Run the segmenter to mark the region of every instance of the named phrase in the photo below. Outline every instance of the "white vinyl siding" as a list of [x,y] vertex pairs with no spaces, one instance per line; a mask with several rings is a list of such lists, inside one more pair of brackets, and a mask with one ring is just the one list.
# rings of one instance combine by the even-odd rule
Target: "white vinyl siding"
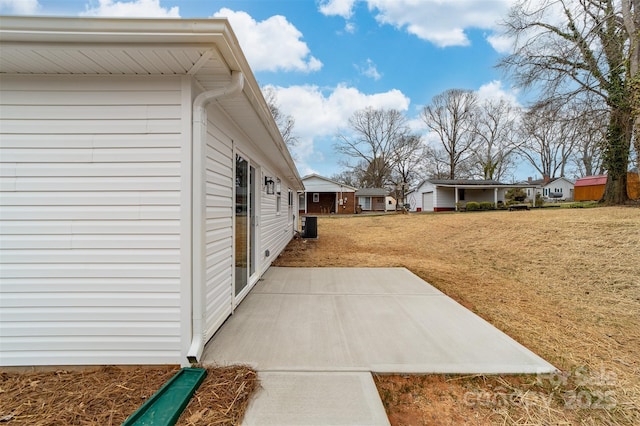
[[434,191],[434,195],[433,206],[435,210],[435,208],[444,209],[448,208],[451,209],[455,208],[455,189],[446,187],[436,187]]
[[[266,191],[261,191],[261,213],[260,226],[258,231],[261,242],[259,246],[261,250],[258,254],[258,259],[260,266],[260,271],[264,272],[277,257],[286,246],[293,236],[293,226],[292,228],[288,209],[284,209],[282,214],[277,213],[277,194],[267,194]],[[267,249],[270,253],[268,257],[264,254]],[[283,181],[282,187],[286,189],[286,182]],[[271,176],[272,172],[266,171],[267,175]]]
[[0,253],[2,288],[0,327],[2,365],[176,363],[180,356],[180,221],[181,91],[179,78],[147,77],[33,77],[3,76],[0,97],[0,158],[1,164]]
[[231,140],[219,131],[214,124],[215,118],[213,112],[209,112],[206,154],[206,219],[205,306],[205,341],[212,337],[215,332],[231,313],[233,300],[233,216],[233,176],[235,164]]

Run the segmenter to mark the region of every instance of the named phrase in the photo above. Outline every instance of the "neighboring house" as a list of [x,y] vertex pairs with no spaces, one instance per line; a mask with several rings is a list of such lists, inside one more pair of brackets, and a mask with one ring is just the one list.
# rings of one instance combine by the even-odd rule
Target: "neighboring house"
[[563,177],[551,179],[542,185],[542,195],[545,199],[567,201],[573,200],[574,196],[574,181]]
[[303,189],[302,181],[230,25],[225,19],[169,20],[3,17],[0,29],[1,184],[0,228],[2,243],[0,254],[0,364],[6,366],[115,364],[183,364],[198,362],[207,342],[293,237],[297,220],[297,191]]
[[358,205],[362,211],[383,211],[391,210],[387,203],[388,190],[381,188],[364,188],[356,191],[355,194]]
[[533,180],[530,176],[527,181],[519,183],[526,194],[527,201],[533,203],[537,194],[539,194],[546,200],[568,201],[573,199],[574,181],[563,177],[557,178],[550,178],[546,175],[543,179]]
[[601,199],[604,193],[607,179],[607,175],[597,175],[595,176],[588,176],[576,180],[574,187],[574,201],[597,201]]
[[491,180],[467,180],[463,179],[455,180],[429,179],[420,183],[416,189],[408,194],[407,198],[411,211],[441,212],[442,211],[455,211],[459,202],[465,203],[470,201],[479,202],[491,202],[496,205],[501,202],[505,203],[505,195],[506,191],[512,188],[522,188],[523,184],[505,184]]
[[549,179],[545,179],[533,180],[530,176],[527,181],[518,183],[526,193],[526,201],[533,203],[535,202],[536,196],[538,193],[542,197],[542,187],[545,183],[549,181]]
[[304,192],[299,193],[299,208],[300,214],[354,214],[356,207],[355,196],[356,188],[349,186],[315,174],[311,174],[302,179],[305,188]]

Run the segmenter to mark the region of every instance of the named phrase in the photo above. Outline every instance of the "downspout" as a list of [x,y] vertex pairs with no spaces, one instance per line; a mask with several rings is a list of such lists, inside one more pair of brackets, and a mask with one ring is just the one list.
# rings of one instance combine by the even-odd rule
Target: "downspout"
[[211,102],[236,95],[242,91],[244,86],[244,77],[241,71],[232,71],[232,80],[226,87],[203,92],[196,97],[193,103],[192,132],[192,150],[193,154],[192,163],[192,190],[193,194],[192,219],[192,242],[193,246],[192,255],[192,292],[191,296],[192,306],[192,330],[191,344],[187,354],[187,361],[192,364],[198,362],[202,354],[205,343],[204,339],[205,289],[205,234],[206,200],[205,192],[206,178],[206,163],[207,107]]

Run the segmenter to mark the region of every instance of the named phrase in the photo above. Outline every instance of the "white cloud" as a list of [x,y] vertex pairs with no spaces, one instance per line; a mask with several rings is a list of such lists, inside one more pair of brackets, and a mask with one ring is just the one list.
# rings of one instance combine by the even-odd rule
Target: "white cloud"
[[376,81],[380,79],[383,75],[378,72],[376,64],[370,59],[367,59],[365,66],[357,66],[356,64],[356,69],[363,75],[367,77],[371,78]]
[[511,37],[505,35],[497,34],[492,34],[487,36],[487,40],[495,50],[499,53],[508,54],[513,52],[515,39]]
[[93,6],[87,5],[85,12],[80,13],[81,16],[97,16],[120,17],[142,17],[165,18],[180,18],[179,7],[162,7],[159,0],[139,0],[127,1],[105,0],[99,0],[97,6]]
[[459,45],[468,45],[469,41],[463,30],[470,28],[479,28],[490,29],[495,28],[500,17],[504,16],[512,0],[496,0],[487,2],[474,0],[464,0],[452,1],[430,0],[417,1],[413,0],[367,0],[369,9],[378,11],[376,18],[380,23],[388,24],[404,29],[420,38],[431,42],[440,47]]
[[[490,1],[466,0],[447,1],[439,0],[331,0],[320,3],[320,12],[328,16],[341,16],[348,20],[352,15],[355,1],[366,2],[369,10],[374,13],[377,21],[381,24],[387,24],[403,30],[435,45],[441,47],[469,45],[470,41],[464,31],[473,28],[493,30],[497,28],[498,21],[503,17],[515,0],[494,0]],[[498,43],[497,38],[489,41]]]
[[35,14],[40,6],[38,0],[0,0],[0,11],[16,14],[24,15]]
[[310,160],[317,161],[322,158],[323,152],[331,154],[332,146],[333,137],[339,132],[347,128],[349,119],[355,111],[368,107],[394,109],[405,111],[409,108],[410,100],[399,90],[391,90],[386,92],[368,95],[355,88],[342,85],[323,91],[320,87],[313,85],[303,86],[273,87],[277,94],[278,101],[281,111],[285,114],[293,116],[295,120],[295,132],[299,138],[299,144],[293,149],[301,174],[307,174],[314,170],[309,164]]
[[345,24],[344,31],[347,33],[353,34],[356,30],[356,25],[352,22],[348,22]]
[[251,67],[255,71],[293,71],[312,72],[321,69],[322,62],[310,55],[310,50],[306,43],[301,40],[303,34],[283,16],[279,15],[272,16],[263,21],[257,22],[247,13],[243,11],[234,11],[227,8],[222,8],[212,16],[217,17],[224,17],[228,18]]
[[517,99],[518,92],[515,88],[507,89],[503,88],[501,80],[495,80],[481,86],[476,92],[480,101],[491,100],[499,100],[503,99],[515,107],[519,107],[521,106]]
[[353,8],[356,0],[322,0],[319,5],[319,11],[323,14],[327,16],[340,16],[346,19],[348,19],[352,16],[353,12]]

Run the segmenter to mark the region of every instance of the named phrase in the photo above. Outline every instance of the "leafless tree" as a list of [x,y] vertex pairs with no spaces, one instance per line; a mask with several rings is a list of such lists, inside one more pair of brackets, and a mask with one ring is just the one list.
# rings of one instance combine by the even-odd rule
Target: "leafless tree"
[[270,111],[287,146],[291,148],[297,145],[298,139],[294,132],[295,120],[291,115],[287,115],[282,112],[278,104],[277,98],[277,94],[274,88],[270,86],[266,86],[261,88]]
[[335,146],[336,151],[356,161],[356,165],[351,165],[348,161],[344,164],[351,169],[359,168],[363,172],[361,186],[382,188],[390,184],[392,171],[397,161],[396,153],[398,144],[409,135],[409,130],[405,116],[400,111],[393,109],[381,109],[367,108],[356,112],[349,118],[349,131],[337,135],[338,141]]
[[508,174],[515,165],[514,160],[514,153],[518,147],[518,142],[516,137],[517,123],[520,117],[520,110],[504,99],[484,101],[479,107],[474,119],[474,131],[478,142],[473,149],[472,159],[473,174],[487,180],[501,180]]
[[640,58],[640,0],[521,0],[513,6],[505,23],[507,34],[515,39],[514,52],[501,62],[501,66],[512,74],[522,87],[536,87],[548,99],[569,99],[586,92],[590,92],[602,98],[609,107],[607,137],[603,150],[605,168],[608,172],[608,179],[603,200],[611,205],[623,203],[627,201],[626,182],[634,122],[638,125],[638,116],[640,101],[640,75],[638,69]]
[[424,158],[424,144],[420,137],[411,133],[399,139],[394,146],[394,164],[391,175],[392,186],[396,197],[401,204],[405,204],[406,194],[409,190],[417,181],[423,177],[422,174]]
[[455,179],[460,176],[459,169],[469,158],[473,152],[472,148],[476,140],[476,135],[474,131],[474,124],[477,102],[477,97],[473,91],[457,89],[451,89],[433,97],[432,102],[422,110],[421,117],[428,129],[436,135],[447,155],[448,167],[448,179]]
[[360,187],[360,183],[363,177],[359,175],[360,168],[344,170],[331,176],[331,180],[356,188]]
[[[448,156],[444,149],[425,144],[424,153],[424,176],[433,179],[448,179],[450,175]],[[459,171],[457,175],[460,175]]]
[[550,103],[536,105],[524,114],[520,128],[520,136],[521,142],[518,146],[518,152],[525,159],[542,175],[552,178],[565,176],[566,170],[573,153],[573,149],[575,142],[574,128],[571,124],[571,119],[561,105]]
[[585,99],[579,100],[570,106],[572,118],[571,124],[574,128],[575,140],[573,161],[576,168],[576,175],[582,177],[604,173],[604,168],[602,154],[602,148],[606,142],[606,138],[608,118],[608,111],[606,107],[599,98],[590,96]]

